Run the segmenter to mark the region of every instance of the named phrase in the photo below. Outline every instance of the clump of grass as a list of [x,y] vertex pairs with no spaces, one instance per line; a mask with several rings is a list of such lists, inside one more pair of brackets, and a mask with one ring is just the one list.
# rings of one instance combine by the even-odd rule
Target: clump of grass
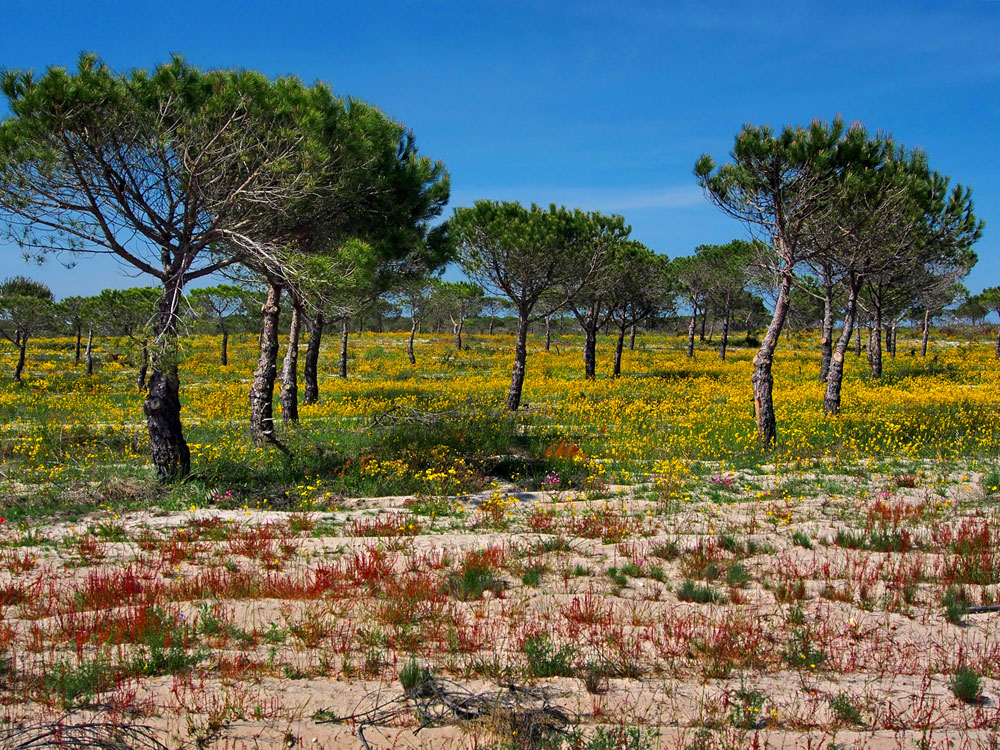
[[859,725],[863,723],[863,719],[860,710],[851,698],[849,694],[843,692],[829,699],[829,704],[831,711],[837,722],[846,725]]
[[522,583],[527,586],[538,586],[541,582],[544,571],[543,566],[533,566],[525,570],[522,576]]
[[745,567],[740,562],[735,562],[727,569],[726,580],[727,584],[734,587],[742,587],[748,582],[750,577]]
[[813,549],[813,544],[811,539],[805,532],[798,530],[793,533],[791,538],[793,543],[798,546],[808,549]]
[[677,596],[680,601],[699,603],[710,603],[721,601],[722,597],[717,591],[710,586],[697,584],[692,579],[686,579],[677,590]]
[[576,653],[576,649],[568,645],[556,649],[547,633],[536,633],[525,640],[523,648],[528,662],[528,674],[533,677],[546,678],[544,677],[572,676],[574,672],[573,663]]
[[979,674],[971,669],[963,667],[954,674],[951,681],[951,688],[955,697],[966,703],[979,703],[982,684],[982,680]]
[[969,604],[968,598],[964,588],[955,586],[949,586],[942,598],[942,603],[945,610],[945,617],[948,622],[957,625],[961,623],[967,613]]
[[430,671],[425,667],[421,667],[417,662],[415,658],[411,657],[404,665],[399,673],[400,682],[404,692],[408,694],[422,684],[430,679]]
[[491,567],[474,560],[467,560],[459,572],[451,571],[445,579],[445,588],[447,592],[462,601],[479,600],[488,591],[494,594],[499,594],[504,588],[503,582]]
[[608,576],[617,587],[621,588],[628,585],[628,578],[623,572],[616,567],[612,567],[607,570]]

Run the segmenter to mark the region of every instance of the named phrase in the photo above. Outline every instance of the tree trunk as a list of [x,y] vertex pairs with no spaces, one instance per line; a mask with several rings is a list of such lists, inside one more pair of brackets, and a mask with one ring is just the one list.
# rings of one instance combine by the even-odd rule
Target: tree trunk
[[822,324],[821,353],[821,364],[819,376],[820,382],[825,382],[828,376],[833,349],[833,331],[834,327],[833,304],[833,283],[827,276],[824,280],[824,308]]
[[301,307],[293,297],[289,332],[286,353],[283,362],[281,376],[282,384],[279,396],[282,410],[282,422],[285,426],[290,422],[298,422],[299,418],[298,409],[298,360],[299,338],[301,327]]
[[77,366],[80,364],[81,356],[82,325],[77,325],[75,330],[76,334],[75,357],[75,365]]
[[584,363],[585,365],[585,378],[588,380],[596,380],[596,343],[598,328],[590,321],[592,324],[585,329]]
[[526,342],[528,329],[527,310],[522,310],[519,314],[516,338],[515,361],[512,369],[511,382],[506,401],[506,408],[510,411],[517,411],[520,405],[521,397],[526,369]]
[[407,347],[409,361],[411,365],[416,365],[416,360],[414,352],[414,339],[417,327],[417,322],[415,319],[411,319],[411,329]]
[[856,338],[855,345],[856,343],[855,352],[856,356],[860,358],[862,351],[862,328],[859,323],[856,327]]
[[[929,337],[930,312],[928,307],[925,311],[922,328],[922,334],[921,357],[926,359]],[[1000,349],[998,349],[998,357],[1000,357]]]
[[636,324],[632,324],[631,326],[629,347],[630,351],[634,351],[636,338],[637,326]]
[[349,329],[349,320],[346,316],[342,321],[341,334],[341,343],[339,367],[339,377],[346,379],[348,376],[348,351]]
[[495,317],[496,316],[491,314],[490,318],[489,329],[489,335],[493,335],[494,331]]
[[753,361],[754,371],[751,379],[753,388],[755,414],[758,437],[764,448],[768,449],[772,447],[776,438],[776,420],[773,402],[773,377],[772,370],[774,354],[784,324],[788,313],[790,296],[793,280],[791,269],[787,269],[783,274],[773,316],[760,348]]
[[700,323],[699,340],[701,342],[705,342],[706,338],[707,307],[702,311]]
[[143,408],[147,420],[152,458],[159,480],[165,482],[180,480],[190,474],[190,452],[184,437],[180,416],[179,383],[176,338],[177,311],[181,298],[183,277],[179,275],[165,280],[163,293],[158,308],[155,336],[156,346],[152,357],[151,372]]
[[313,404],[317,402],[319,397],[318,378],[318,362],[325,320],[322,312],[318,312],[312,320],[310,328],[310,336],[306,352],[304,367],[304,404]]
[[224,322],[220,321],[220,325],[222,334],[220,357],[220,362],[221,366],[228,366],[228,344],[229,334],[228,329]]
[[92,351],[92,338],[93,340],[92,327],[88,331],[88,337],[85,352],[86,375],[93,375],[94,363]]
[[893,320],[888,336],[888,350],[891,358],[895,360],[896,354],[896,344],[898,329],[898,321]]
[[730,321],[730,312],[727,310],[723,318],[723,325],[720,338],[719,355],[720,361],[725,361],[727,350]]
[[716,319],[714,316],[708,329],[707,342],[711,344],[713,337],[716,324]]
[[[824,412],[830,416],[838,415],[841,402],[841,393],[844,370],[844,359],[851,338],[856,316],[858,292],[860,288],[860,281],[853,281],[850,290],[845,312],[843,329],[835,350],[831,355],[831,360],[826,380],[826,388],[824,400]],[[860,337],[860,326],[857,333]]]
[[686,356],[689,358],[693,358],[694,354],[694,344],[697,322],[697,310],[695,310],[691,317],[688,328],[688,334]]
[[456,350],[462,350],[462,336],[464,325],[464,317],[460,317],[457,323],[453,321],[453,330],[455,339]]
[[140,361],[139,367],[136,380],[137,386],[141,392],[146,389],[149,358],[148,340],[144,339],[141,344]]
[[621,363],[624,344],[626,325],[623,323],[619,325],[619,333],[617,338],[613,368],[613,377],[618,378],[621,373]]
[[18,346],[18,357],[14,373],[14,381],[19,384],[22,384],[22,374],[25,366],[26,356],[26,348],[29,336],[25,334],[19,337]]
[[551,346],[551,332],[550,315],[546,315],[545,320],[545,351],[549,353]]
[[869,355],[872,375],[877,378],[880,378],[882,374],[882,328],[881,305],[876,303],[875,307]]
[[273,405],[274,385],[277,374],[279,307],[281,292],[281,287],[275,284],[270,284],[262,312],[263,325],[260,340],[260,353],[258,362],[250,392],[250,430],[252,438],[258,442],[275,442],[275,435],[273,415]]

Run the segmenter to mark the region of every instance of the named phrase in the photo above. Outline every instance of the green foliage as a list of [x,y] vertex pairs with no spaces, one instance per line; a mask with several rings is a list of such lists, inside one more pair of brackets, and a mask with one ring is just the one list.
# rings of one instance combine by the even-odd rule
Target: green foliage
[[710,586],[697,584],[692,579],[685,579],[677,591],[677,596],[680,601],[692,602],[701,604],[721,601],[723,597],[720,593]]
[[982,679],[978,673],[971,669],[963,667],[954,674],[951,681],[951,688],[955,697],[966,703],[975,703],[979,701],[982,687]]
[[942,602],[945,612],[945,617],[948,622],[956,625],[960,624],[966,615],[968,610],[969,602],[967,594],[964,588],[959,586],[949,586],[943,595]]
[[533,677],[568,677],[574,674],[573,662],[577,650],[567,644],[556,650],[547,633],[538,633],[525,639],[523,648],[528,662],[528,674]]
[[860,710],[854,702],[850,695],[846,693],[840,693],[829,699],[829,704],[831,711],[838,722],[842,724],[852,726],[863,724],[863,718]]

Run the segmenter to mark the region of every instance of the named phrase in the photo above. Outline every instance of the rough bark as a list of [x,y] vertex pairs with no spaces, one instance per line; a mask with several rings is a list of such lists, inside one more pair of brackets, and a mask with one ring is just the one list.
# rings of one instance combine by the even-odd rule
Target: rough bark
[[228,343],[229,335],[228,328],[223,321],[220,325],[222,333],[220,357],[220,362],[221,366],[228,366]]
[[751,380],[754,394],[754,403],[756,423],[759,440],[766,449],[772,447],[776,438],[776,420],[773,402],[773,376],[772,372],[774,353],[788,313],[793,276],[790,269],[782,274],[779,292],[771,322],[753,361],[754,369]]
[[691,317],[688,328],[688,334],[686,354],[688,358],[694,358],[694,344],[697,322],[697,310],[695,310]]
[[149,356],[148,341],[144,339],[141,343],[140,362],[136,380],[137,386],[141,392],[146,389],[147,383],[147,377],[149,362]]
[[898,321],[893,321],[890,328],[887,339],[888,349],[891,358],[895,360],[896,354],[896,344],[898,329]]
[[551,346],[551,328],[550,317],[548,314],[545,318],[545,351],[549,353]]
[[699,336],[699,342],[705,342],[706,336],[707,306],[701,313]]
[[730,315],[728,309],[723,317],[723,324],[720,337],[719,354],[720,361],[725,361],[727,352],[728,339],[730,323]]
[[[926,359],[929,337],[930,311],[926,308],[922,326],[922,334],[921,357]],[[1000,350],[998,350],[998,356],[1000,356]]]
[[26,350],[28,339],[28,335],[26,334],[19,338],[18,347],[18,357],[14,373],[14,381],[21,385],[22,382],[22,374],[25,366],[26,356]]
[[339,377],[346,379],[348,376],[348,352],[349,330],[349,321],[346,317],[342,320],[341,335],[341,344],[339,366]]
[[301,329],[301,307],[293,300],[286,353],[283,362],[281,376],[282,384],[280,392],[280,400],[282,411],[282,423],[286,425],[290,422],[298,422],[299,418],[298,409],[298,360],[299,340]]
[[597,329],[594,327],[588,327],[585,332],[584,360],[585,368],[585,378],[589,380],[596,380],[596,349]]
[[94,365],[92,344],[93,338],[93,334],[92,329],[89,329],[85,353],[86,375],[93,375]]
[[526,370],[526,357],[527,351],[526,344],[528,328],[527,311],[521,311],[519,315],[516,338],[515,361],[512,370],[511,381],[506,401],[506,408],[510,411],[516,411],[520,405],[523,386]]
[[629,349],[634,352],[635,346],[637,328],[636,324],[632,324],[630,334],[630,338]]
[[[846,307],[842,332],[835,350],[831,355],[831,361],[826,380],[826,388],[824,400],[824,412],[830,416],[838,415],[841,402],[841,393],[844,370],[844,359],[851,338],[856,317],[858,293],[858,284],[851,285]],[[859,327],[857,335],[861,336]]]
[[180,416],[179,381],[176,340],[177,311],[180,303],[184,276],[179,275],[165,279],[163,292],[158,308],[155,335],[156,347],[152,358],[150,375],[143,410],[147,420],[152,460],[160,482],[180,481],[190,473],[190,452],[184,437]]
[[618,378],[621,373],[621,363],[624,344],[626,325],[621,323],[618,327],[619,329],[619,333],[617,338],[616,345],[613,368],[613,377]]
[[416,360],[414,350],[414,340],[417,327],[416,321],[415,320],[411,322],[411,329],[407,346],[407,351],[410,364],[412,365],[416,364]]
[[320,352],[323,330],[325,323],[323,312],[318,312],[310,324],[310,335],[305,357],[304,368],[304,392],[303,403],[308,404],[313,404],[317,402],[319,397],[318,378],[318,361]]
[[260,353],[258,362],[250,392],[250,432],[253,439],[258,442],[275,442],[275,433],[273,415],[273,405],[274,385],[277,373],[279,308],[281,287],[273,284],[269,287],[266,300],[262,308],[262,329],[260,339]]
[[862,329],[860,325],[857,325],[855,345],[855,355],[860,358],[862,351]]
[[457,321],[453,320],[453,331],[455,342],[456,350],[462,350],[463,346],[462,336],[464,327],[464,317],[460,317]]
[[872,330],[872,337],[869,352],[869,358],[872,375],[877,378],[881,377],[883,368],[882,347],[882,318],[880,305],[876,304],[874,312],[874,318]]
[[821,363],[819,377],[820,382],[826,381],[828,375],[833,349],[833,333],[834,327],[833,304],[833,282],[827,276],[824,280],[824,310],[822,324],[821,355]]

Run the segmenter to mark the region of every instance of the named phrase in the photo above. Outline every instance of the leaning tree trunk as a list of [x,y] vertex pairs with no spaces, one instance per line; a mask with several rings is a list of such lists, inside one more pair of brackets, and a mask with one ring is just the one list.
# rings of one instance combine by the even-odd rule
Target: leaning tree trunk
[[[922,358],[926,358],[929,336],[930,312],[928,307],[925,311],[922,327],[922,333],[921,356]],[[998,349],[997,356],[1000,357],[1000,342],[998,342]]]
[[751,380],[753,385],[755,414],[758,437],[764,448],[768,449],[772,447],[776,438],[776,420],[773,402],[773,376],[772,371],[774,355],[783,326],[787,318],[793,275],[790,269],[782,274],[780,288],[771,322],[753,361],[754,369]]
[[619,332],[617,339],[616,344],[613,368],[613,377],[618,378],[621,373],[621,362],[625,336],[626,324],[623,323],[618,326]]
[[279,306],[282,287],[271,283],[262,310],[263,323],[260,339],[260,353],[258,362],[250,392],[250,433],[255,442],[275,442],[275,433],[273,415],[273,405],[274,385],[277,373]]
[[77,367],[80,363],[81,357],[82,329],[82,325],[77,325],[75,329],[76,334],[75,355],[75,364]]
[[310,328],[310,335],[305,357],[304,368],[304,404],[313,404],[317,402],[319,397],[318,378],[318,362],[324,324],[324,317],[322,312],[318,312],[313,319]]
[[522,310],[519,315],[516,338],[515,359],[511,376],[511,381],[506,401],[506,408],[510,411],[517,411],[520,405],[522,392],[526,369],[526,359],[527,349],[526,344],[528,329],[527,310]]
[[280,400],[282,411],[282,422],[285,426],[290,422],[298,422],[299,418],[298,409],[298,361],[299,339],[301,328],[301,306],[293,299],[288,339],[286,354],[283,361],[281,376],[282,384],[280,392]]
[[633,323],[631,326],[629,347],[630,351],[634,351],[635,347],[636,336],[637,330],[637,325]]
[[220,325],[222,336],[221,340],[220,361],[221,366],[228,366],[228,344],[229,334],[228,329],[224,322],[220,321]]
[[821,352],[821,362],[819,378],[820,382],[826,381],[828,375],[833,349],[833,334],[834,326],[832,296],[832,283],[825,283],[824,306],[822,325]]
[[149,361],[148,339],[143,339],[141,343],[140,359],[140,363],[136,379],[136,384],[140,391],[145,390],[147,385],[147,376]]
[[349,329],[349,319],[345,317],[342,321],[341,336],[341,345],[339,367],[339,377],[346,379],[348,376],[348,351]]
[[[826,388],[824,400],[824,412],[830,416],[838,415],[841,402],[841,393],[844,370],[844,359],[851,337],[856,317],[859,285],[856,281],[851,287],[846,307],[843,329],[835,350],[831,356],[831,361],[826,380]],[[860,326],[857,333],[860,337]]]
[[416,362],[414,350],[414,340],[417,327],[417,322],[415,319],[411,319],[411,329],[407,346],[407,351],[410,364],[415,366]]
[[719,355],[720,361],[725,361],[727,352],[728,338],[730,323],[730,313],[727,308],[723,318],[723,325],[720,338]]
[[18,339],[18,357],[14,373],[14,381],[21,385],[22,382],[22,374],[25,366],[26,356],[26,349],[29,336],[25,334]]
[[696,308],[691,317],[688,328],[688,334],[686,354],[688,358],[694,358],[694,344],[697,322],[697,310]]
[[158,306],[155,336],[156,345],[151,360],[151,370],[143,410],[147,420],[152,458],[159,480],[165,482],[180,480],[190,474],[190,452],[184,437],[180,414],[178,356],[176,341],[177,311],[180,303],[184,276],[179,274],[164,281],[164,289]]
[[92,327],[88,331],[88,335],[85,353],[86,375],[93,375],[94,365],[92,342],[93,338]]

